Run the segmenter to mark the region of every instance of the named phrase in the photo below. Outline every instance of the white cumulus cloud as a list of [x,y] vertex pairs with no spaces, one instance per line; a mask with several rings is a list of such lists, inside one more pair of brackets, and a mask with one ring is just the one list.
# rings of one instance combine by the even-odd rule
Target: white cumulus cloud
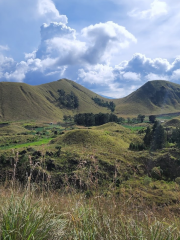
[[178,70],[173,71],[171,78],[171,79],[176,81],[179,80],[180,80],[180,69],[176,69]]
[[141,80],[141,75],[133,72],[127,72],[123,74],[123,78],[128,80],[139,81]]
[[63,22],[61,23],[67,24],[68,20],[66,16],[60,14],[52,0],[38,0],[38,9],[39,15],[44,17],[44,16],[46,17],[46,21],[49,20],[49,22],[54,21]]
[[12,81],[21,82],[24,80],[25,76],[26,72],[27,74],[28,67],[26,62],[22,61],[22,62],[16,64],[16,68],[15,71],[9,72],[5,72],[4,74],[4,78],[8,81]]
[[111,21],[108,21],[108,22],[91,25],[83,29],[82,30],[82,36],[85,38],[89,45],[87,51],[85,55],[85,57],[89,62],[93,64],[96,63],[101,60],[103,61],[107,61],[111,60],[112,55],[116,54],[121,52],[121,49],[128,47],[130,43],[134,42],[134,43],[138,42],[134,35],[129,32],[126,28],[115,23]]
[[160,75],[152,73],[150,73],[146,75],[146,79],[147,81],[158,80],[169,80],[169,77],[166,75]]
[[145,10],[141,11],[137,8],[133,9],[132,11],[128,13],[129,16],[134,17],[140,18],[143,19],[151,19],[168,13],[168,7],[166,2],[157,0],[154,0],[151,4],[150,9]]
[[79,69],[79,78],[80,78],[85,82],[87,82],[93,84],[110,84],[115,78],[115,76],[113,72],[113,67],[107,66],[109,65],[98,64],[94,66],[89,66],[84,69]]

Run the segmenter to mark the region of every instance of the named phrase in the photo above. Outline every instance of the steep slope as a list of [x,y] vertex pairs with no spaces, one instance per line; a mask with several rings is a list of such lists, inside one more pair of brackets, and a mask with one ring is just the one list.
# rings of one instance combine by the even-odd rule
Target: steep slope
[[71,110],[66,109],[66,110],[61,107],[61,111],[67,111],[67,113],[72,114],[87,112],[92,113],[90,112],[97,113],[102,112],[106,113],[111,111],[106,108],[107,107],[102,107],[96,104],[95,103],[92,99],[92,97],[94,97],[98,96],[98,98],[103,99],[106,101],[108,100],[100,96],[93,92],[78,84],[73,81],[65,79],[60,80],[38,86],[39,92],[44,96],[52,103],[57,107],[59,108],[59,101],[58,103],[59,94],[58,90],[59,90],[63,89],[68,95],[72,92],[78,97],[79,103],[79,107],[76,109],[69,109]]
[[[93,102],[92,98],[98,95],[76,83],[69,80],[63,79],[53,82],[37,86],[31,86],[27,84],[23,83],[0,82],[0,121],[25,120],[27,119],[32,120],[50,120],[48,121],[57,120],[61,120],[64,114],[68,114],[72,115],[77,113],[86,112],[91,112],[95,113],[104,112],[111,112],[107,108],[101,107]],[[77,97],[79,101],[79,106],[75,109],[67,108],[59,104],[59,100],[60,95],[59,90],[64,90],[66,94],[73,92]],[[98,96],[99,98],[104,99],[103,97]]]
[[116,113],[120,114],[121,115],[136,115],[140,113],[147,114],[157,114],[177,112],[180,110],[180,85],[171,82],[159,80],[154,80],[156,81],[150,81],[145,84],[137,90],[126,97],[121,99],[115,100],[114,101],[116,104]]
[[36,119],[43,119],[41,120],[49,119],[51,115],[57,118],[61,115],[57,112],[55,107],[48,101],[46,99],[43,95],[38,92],[36,87],[35,86],[31,86],[24,83],[17,83],[1,82],[0,85],[0,119],[3,120],[13,120]]

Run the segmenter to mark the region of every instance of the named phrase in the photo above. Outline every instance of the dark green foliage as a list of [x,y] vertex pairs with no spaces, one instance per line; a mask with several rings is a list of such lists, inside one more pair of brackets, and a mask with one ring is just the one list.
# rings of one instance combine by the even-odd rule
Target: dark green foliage
[[5,164],[6,162],[6,157],[3,153],[0,157],[0,164]]
[[154,123],[155,123],[156,119],[156,116],[154,115],[150,115],[149,118],[149,122]]
[[138,122],[142,122],[141,123],[144,121],[145,117],[145,115],[143,115],[139,114],[137,118]]
[[115,115],[111,113],[112,114],[106,113],[107,114],[101,113],[97,114],[89,113],[85,113],[83,114],[76,114],[74,117],[74,122],[79,125],[90,126],[96,126],[104,124],[110,122],[118,122],[118,117]]
[[132,118],[131,122],[133,123],[137,123],[138,121],[138,119],[136,118]]
[[147,146],[150,146],[152,138],[152,133],[150,127],[148,126],[146,130],[146,134],[143,140],[144,140],[144,144]]
[[179,147],[180,149],[180,129],[178,128],[177,128],[173,130],[171,136],[170,140],[172,143],[176,143],[177,147]]
[[118,121],[120,122],[118,123],[124,123],[125,122],[125,118],[121,117],[120,117]]
[[91,99],[93,100],[93,101],[100,106],[109,108],[113,113],[115,109],[116,104],[115,106],[115,103],[112,101],[108,102],[107,100],[105,103],[105,101],[97,97]]
[[71,91],[71,93],[70,94],[66,94],[66,93],[63,89],[59,89],[61,90],[58,90],[59,94],[59,98],[58,100],[61,106],[62,105],[70,109],[73,109],[78,108],[79,104],[79,101],[77,96]]
[[134,144],[135,143],[130,143],[129,150],[137,151],[141,151],[146,149],[145,145],[140,143]]
[[129,124],[133,122],[131,120],[128,116],[127,120],[127,124],[128,122]]
[[151,150],[162,149],[165,145],[167,141],[167,139],[164,128],[163,127],[160,123],[161,122],[156,121],[153,126],[152,130],[151,131],[150,127],[147,127],[145,136],[143,140],[144,140],[144,142],[145,146],[150,148]]
[[165,146],[166,140],[166,135],[164,129],[160,123],[161,122],[156,121],[154,124],[152,132],[153,133],[151,145],[152,150],[161,149]]

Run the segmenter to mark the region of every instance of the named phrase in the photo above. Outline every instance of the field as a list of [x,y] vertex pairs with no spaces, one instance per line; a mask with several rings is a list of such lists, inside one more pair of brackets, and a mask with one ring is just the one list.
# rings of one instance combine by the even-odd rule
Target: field
[[[180,176],[179,170],[180,149],[175,147],[169,147],[154,151],[145,150],[141,151],[132,151],[128,149],[131,142],[142,144],[145,133],[141,130],[146,129],[148,123],[129,125],[122,125],[112,122],[99,126],[89,127],[73,126],[69,127],[66,123],[56,124],[35,121],[31,122],[25,121],[9,122],[0,128],[0,179],[1,183],[0,190],[0,239],[53,239],[80,239],[84,240],[113,239],[158,239],[180,239],[179,217],[180,199],[180,184],[174,180]],[[162,173],[156,175],[155,169],[161,169]]]

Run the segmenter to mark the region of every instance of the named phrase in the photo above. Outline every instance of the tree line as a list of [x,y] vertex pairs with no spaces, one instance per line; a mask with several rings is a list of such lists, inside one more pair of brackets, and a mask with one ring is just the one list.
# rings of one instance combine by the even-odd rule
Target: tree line
[[100,113],[96,114],[90,113],[79,113],[81,114],[76,114],[74,117],[74,121],[77,125],[90,126],[96,126],[104,124],[110,122],[119,122],[119,118],[114,114],[110,113]]
[[114,112],[116,104],[115,106],[115,103],[112,101],[108,102],[107,100],[105,103],[105,101],[97,97],[91,99],[93,100],[93,101],[100,106],[109,108],[111,111],[112,112]]
[[[100,113],[96,114],[90,113],[81,113],[74,115],[74,117],[64,115],[63,121],[74,121],[77,125],[92,126],[100,125],[104,124],[108,122],[114,122],[122,124],[126,123],[131,124],[139,123],[143,123],[145,118],[145,115],[143,115],[139,114],[136,118],[129,118],[129,117],[126,119],[122,117],[117,117],[115,114],[111,113],[112,114],[106,113]],[[151,120],[151,117],[150,118]]]

